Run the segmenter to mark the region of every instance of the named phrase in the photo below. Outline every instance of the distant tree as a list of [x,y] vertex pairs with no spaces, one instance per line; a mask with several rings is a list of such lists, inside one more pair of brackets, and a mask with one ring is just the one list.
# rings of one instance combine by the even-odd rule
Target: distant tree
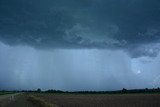
[[148,90],[148,88],[145,88],[145,90]]
[[146,93],[148,91],[150,90],[147,88],[145,88]]
[[41,91],[40,87],[39,89],[38,87],[37,92],[40,93]]
[[123,88],[122,91],[123,92],[127,92],[127,89]]

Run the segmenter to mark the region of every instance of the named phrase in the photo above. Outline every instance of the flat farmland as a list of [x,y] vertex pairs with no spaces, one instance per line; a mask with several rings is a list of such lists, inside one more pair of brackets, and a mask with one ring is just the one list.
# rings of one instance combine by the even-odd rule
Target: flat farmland
[[58,94],[40,93],[22,93],[18,94],[12,94],[4,95],[0,96],[0,107],[160,107],[160,94],[67,94],[69,93],[62,94]]
[[49,103],[57,105],[59,107],[160,107],[160,94],[52,94],[41,93],[37,94],[31,94]]

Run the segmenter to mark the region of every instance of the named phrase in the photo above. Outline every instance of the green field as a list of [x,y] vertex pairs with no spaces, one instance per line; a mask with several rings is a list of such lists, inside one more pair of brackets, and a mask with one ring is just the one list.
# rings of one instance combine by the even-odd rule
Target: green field
[[12,92],[0,91],[0,95],[12,94],[16,92]]

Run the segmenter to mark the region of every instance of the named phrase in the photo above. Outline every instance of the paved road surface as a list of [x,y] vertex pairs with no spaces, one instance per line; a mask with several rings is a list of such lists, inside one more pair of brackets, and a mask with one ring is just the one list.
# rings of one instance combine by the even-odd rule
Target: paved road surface
[[19,95],[20,94],[24,94],[22,93],[15,93],[17,94],[12,94],[0,95],[0,101],[6,99],[8,99],[13,100],[15,96]]
[[0,98],[0,107],[36,107],[36,106],[32,104],[32,103],[27,100],[27,95],[24,93],[17,93],[15,94],[1,95]]

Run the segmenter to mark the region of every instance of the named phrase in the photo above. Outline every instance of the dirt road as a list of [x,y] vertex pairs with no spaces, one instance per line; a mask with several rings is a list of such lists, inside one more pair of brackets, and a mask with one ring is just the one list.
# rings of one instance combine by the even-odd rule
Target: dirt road
[[32,103],[27,100],[27,95],[23,93],[19,93],[15,94],[11,94],[5,95],[0,96],[0,107],[36,107],[36,106],[32,104]]

